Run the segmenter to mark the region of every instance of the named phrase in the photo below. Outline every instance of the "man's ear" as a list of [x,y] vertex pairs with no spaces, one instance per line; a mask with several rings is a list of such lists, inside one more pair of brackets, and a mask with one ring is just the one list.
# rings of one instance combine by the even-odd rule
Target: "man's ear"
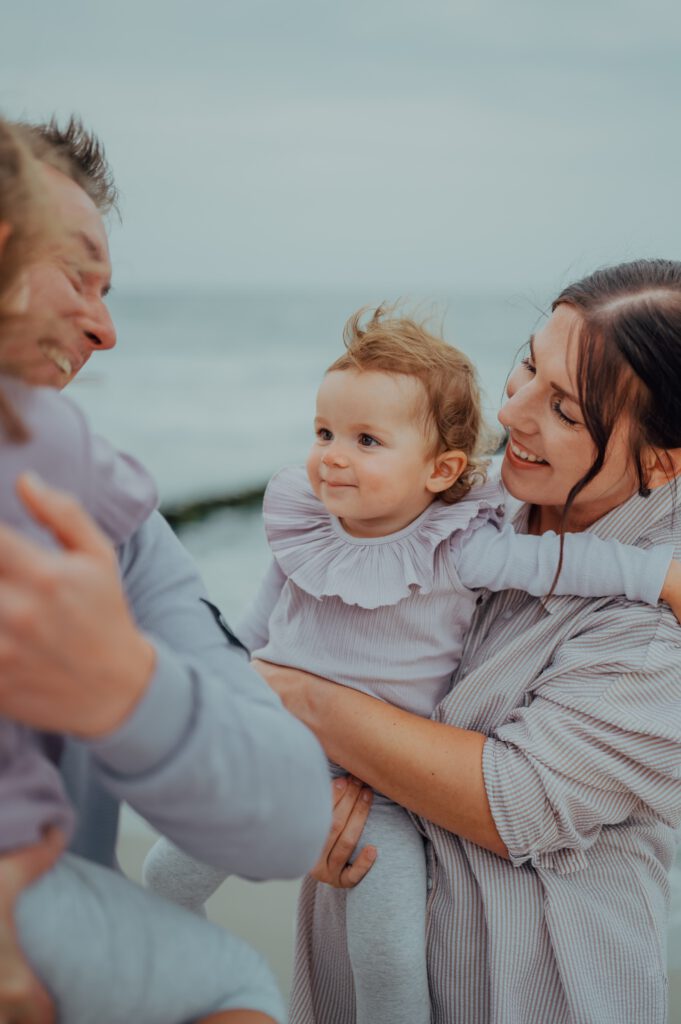
[[460,450],[452,450],[441,453],[434,459],[432,472],[427,481],[426,488],[432,493],[440,493],[451,487],[466,469],[468,462],[466,455]]

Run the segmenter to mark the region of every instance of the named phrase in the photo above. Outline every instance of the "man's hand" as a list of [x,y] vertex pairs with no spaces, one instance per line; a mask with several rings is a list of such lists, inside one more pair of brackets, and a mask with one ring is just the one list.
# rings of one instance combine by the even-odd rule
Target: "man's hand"
[[40,730],[71,733],[88,739],[108,734],[124,722],[144,693],[154,668],[155,649],[135,627],[121,588],[115,553],[107,539],[75,500],[25,473],[18,481],[17,492],[31,515],[54,534],[62,549],[56,552],[41,548],[7,527],[0,525],[0,714]]
[[253,659],[251,665],[277,694],[288,711],[315,732],[313,698],[326,688],[336,685],[323,678],[301,670],[275,664],[257,659]]
[[358,884],[371,868],[377,856],[377,849],[373,846],[364,847],[350,864],[350,859],[360,838],[370,810],[373,796],[372,791],[358,780],[350,776],[335,779],[332,784],[334,807],[332,825],[328,838],[319,860],[310,873],[316,880],[338,888],[351,888]]
[[64,848],[64,836],[56,829],[51,829],[40,843],[0,857],[0,1024],[52,1024],[55,1018],[53,1004],[48,994],[33,973],[18,942],[14,918],[14,907],[22,891],[55,863]]

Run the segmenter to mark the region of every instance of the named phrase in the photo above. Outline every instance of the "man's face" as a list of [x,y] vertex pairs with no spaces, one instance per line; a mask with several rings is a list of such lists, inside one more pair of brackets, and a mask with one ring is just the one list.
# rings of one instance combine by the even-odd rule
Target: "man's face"
[[46,339],[39,344],[45,359],[39,382],[62,388],[78,373],[94,351],[112,348],[116,342],[115,329],[104,300],[110,287],[111,269],[107,238],[102,219],[95,205],[82,189],[63,173],[43,164],[46,193],[66,233],[66,245],[61,249],[56,249],[28,270],[29,314],[36,319],[55,326],[54,343]]

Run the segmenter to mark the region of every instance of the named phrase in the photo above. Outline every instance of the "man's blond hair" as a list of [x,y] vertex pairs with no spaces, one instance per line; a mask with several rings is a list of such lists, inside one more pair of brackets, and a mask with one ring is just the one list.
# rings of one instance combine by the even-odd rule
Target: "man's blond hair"
[[73,180],[88,195],[102,215],[118,209],[118,194],[104,148],[97,136],[87,130],[79,118],[72,116],[62,128],[54,117],[48,123],[36,124],[17,122],[14,127],[21,140],[36,159],[60,170]]

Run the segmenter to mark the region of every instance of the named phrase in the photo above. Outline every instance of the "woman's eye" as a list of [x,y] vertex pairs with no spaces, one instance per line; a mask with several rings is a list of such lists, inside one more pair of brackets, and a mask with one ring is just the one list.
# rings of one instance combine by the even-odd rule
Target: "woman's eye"
[[332,440],[333,436],[331,432],[326,428],[319,428],[316,432],[317,436],[319,440],[327,442]]
[[551,404],[551,407],[561,421],[567,425],[573,427],[578,425],[577,421],[574,420],[565,415],[558,400],[554,399]]
[[361,446],[368,447],[379,446],[380,442],[375,438],[370,435],[366,434],[360,434],[358,439]]
[[536,372],[536,368],[533,363],[530,357],[528,356],[522,359],[521,364],[528,372],[534,375]]

